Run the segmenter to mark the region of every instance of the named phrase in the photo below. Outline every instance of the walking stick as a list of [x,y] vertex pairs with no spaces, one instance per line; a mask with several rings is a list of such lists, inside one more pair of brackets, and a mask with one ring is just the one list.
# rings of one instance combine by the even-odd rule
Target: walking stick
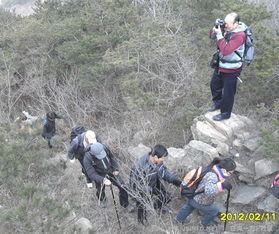
[[110,188],[113,200],[116,214],[118,221],[119,227],[121,230],[121,226],[118,212],[116,205],[116,203],[113,190],[112,187],[112,185],[110,185]]
[[228,211],[229,205],[230,191],[229,189],[228,192],[226,202],[226,216],[224,217],[226,217],[224,225],[224,232],[226,230],[227,218]]

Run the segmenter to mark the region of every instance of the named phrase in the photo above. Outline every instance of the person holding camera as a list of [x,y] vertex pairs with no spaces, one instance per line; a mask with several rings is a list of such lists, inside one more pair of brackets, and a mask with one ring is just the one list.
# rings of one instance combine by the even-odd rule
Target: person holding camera
[[211,39],[217,39],[218,55],[218,61],[215,61],[215,69],[211,81],[210,86],[212,95],[213,105],[207,111],[214,111],[220,109],[220,114],[214,115],[212,120],[219,121],[230,118],[234,102],[234,98],[236,91],[237,84],[237,80],[241,73],[243,63],[242,60],[244,54],[246,37],[245,30],[247,26],[244,23],[240,22],[240,17],[235,13],[231,13],[226,16],[224,20],[216,19],[215,26],[211,32]]

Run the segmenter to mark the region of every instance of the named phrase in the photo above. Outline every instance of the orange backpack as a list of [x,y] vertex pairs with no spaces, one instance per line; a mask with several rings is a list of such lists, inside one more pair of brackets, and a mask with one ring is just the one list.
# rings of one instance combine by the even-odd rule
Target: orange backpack
[[209,169],[207,168],[199,167],[199,168],[189,171],[185,176],[181,184],[180,188],[181,196],[184,196],[190,199],[191,199],[196,195],[204,192],[204,190],[197,192],[197,193],[195,192],[200,182],[206,173],[210,171],[211,169],[210,167]]

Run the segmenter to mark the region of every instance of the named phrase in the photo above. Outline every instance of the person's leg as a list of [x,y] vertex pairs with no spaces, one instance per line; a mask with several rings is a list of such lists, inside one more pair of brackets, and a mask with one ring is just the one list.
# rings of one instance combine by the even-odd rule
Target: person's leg
[[203,214],[201,222],[203,226],[207,226],[213,223],[214,218],[218,215],[219,210],[217,206],[215,204],[207,205],[203,205],[198,203],[194,200],[191,200],[190,202],[191,206],[201,211]]
[[96,193],[96,195],[99,201],[102,201],[106,199],[105,192],[105,185],[103,185],[95,181]]
[[159,210],[165,205],[171,201],[171,197],[170,193],[167,192],[164,185],[159,181],[158,181],[157,185],[154,189],[153,187],[153,194],[156,195],[156,200],[154,202],[154,209],[158,209]]
[[47,137],[48,145],[49,149],[50,148],[54,147],[52,146],[50,140],[51,142],[51,137]]
[[178,212],[176,218],[177,221],[181,222],[185,221],[187,217],[191,214],[194,209],[195,208],[191,205],[190,201],[192,200],[190,198],[181,208]]
[[221,103],[222,99],[222,94],[223,84],[224,86],[223,81],[217,69],[215,69],[212,76],[210,84],[211,92],[212,96],[212,100],[217,108],[220,108]]
[[224,83],[224,88],[222,101],[221,108],[221,112],[223,116],[229,118],[231,114],[234,102],[234,97],[236,92],[237,84],[237,77],[241,74],[238,72],[234,73],[222,73],[222,75]]
[[84,168],[83,161],[83,157],[79,157],[78,159],[81,165],[82,169],[82,173],[85,175],[87,183],[92,183],[92,182],[88,175],[87,174],[85,169]]
[[136,203],[137,209],[138,222],[142,224],[144,224],[146,220],[146,210],[144,206],[141,202],[137,201]]
[[118,175],[119,179],[118,181],[117,178],[114,177],[116,176],[110,175],[109,179],[111,180],[112,184],[116,186],[119,190],[119,197],[120,205],[123,207],[127,207],[129,205],[128,198],[128,194],[126,190],[125,190],[123,186],[125,185],[123,184],[122,186],[119,181],[121,180],[122,181]]

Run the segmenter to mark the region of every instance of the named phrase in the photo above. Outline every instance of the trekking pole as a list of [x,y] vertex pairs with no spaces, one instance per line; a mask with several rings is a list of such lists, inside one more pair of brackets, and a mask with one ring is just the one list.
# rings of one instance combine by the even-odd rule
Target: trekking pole
[[118,211],[116,205],[116,203],[113,190],[112,188],[112,184],[111,183],[110,188],[111,192],[114,204],[116,214],[119,226],[120,230],[121,228],[121,227]]
[[[228,192],[226,202],[226,216],[224,217],[227,217],[229,205],[230,191],[229,189]],[[226,229],[227,219],[225,219],[224,228],[224,233]]]

